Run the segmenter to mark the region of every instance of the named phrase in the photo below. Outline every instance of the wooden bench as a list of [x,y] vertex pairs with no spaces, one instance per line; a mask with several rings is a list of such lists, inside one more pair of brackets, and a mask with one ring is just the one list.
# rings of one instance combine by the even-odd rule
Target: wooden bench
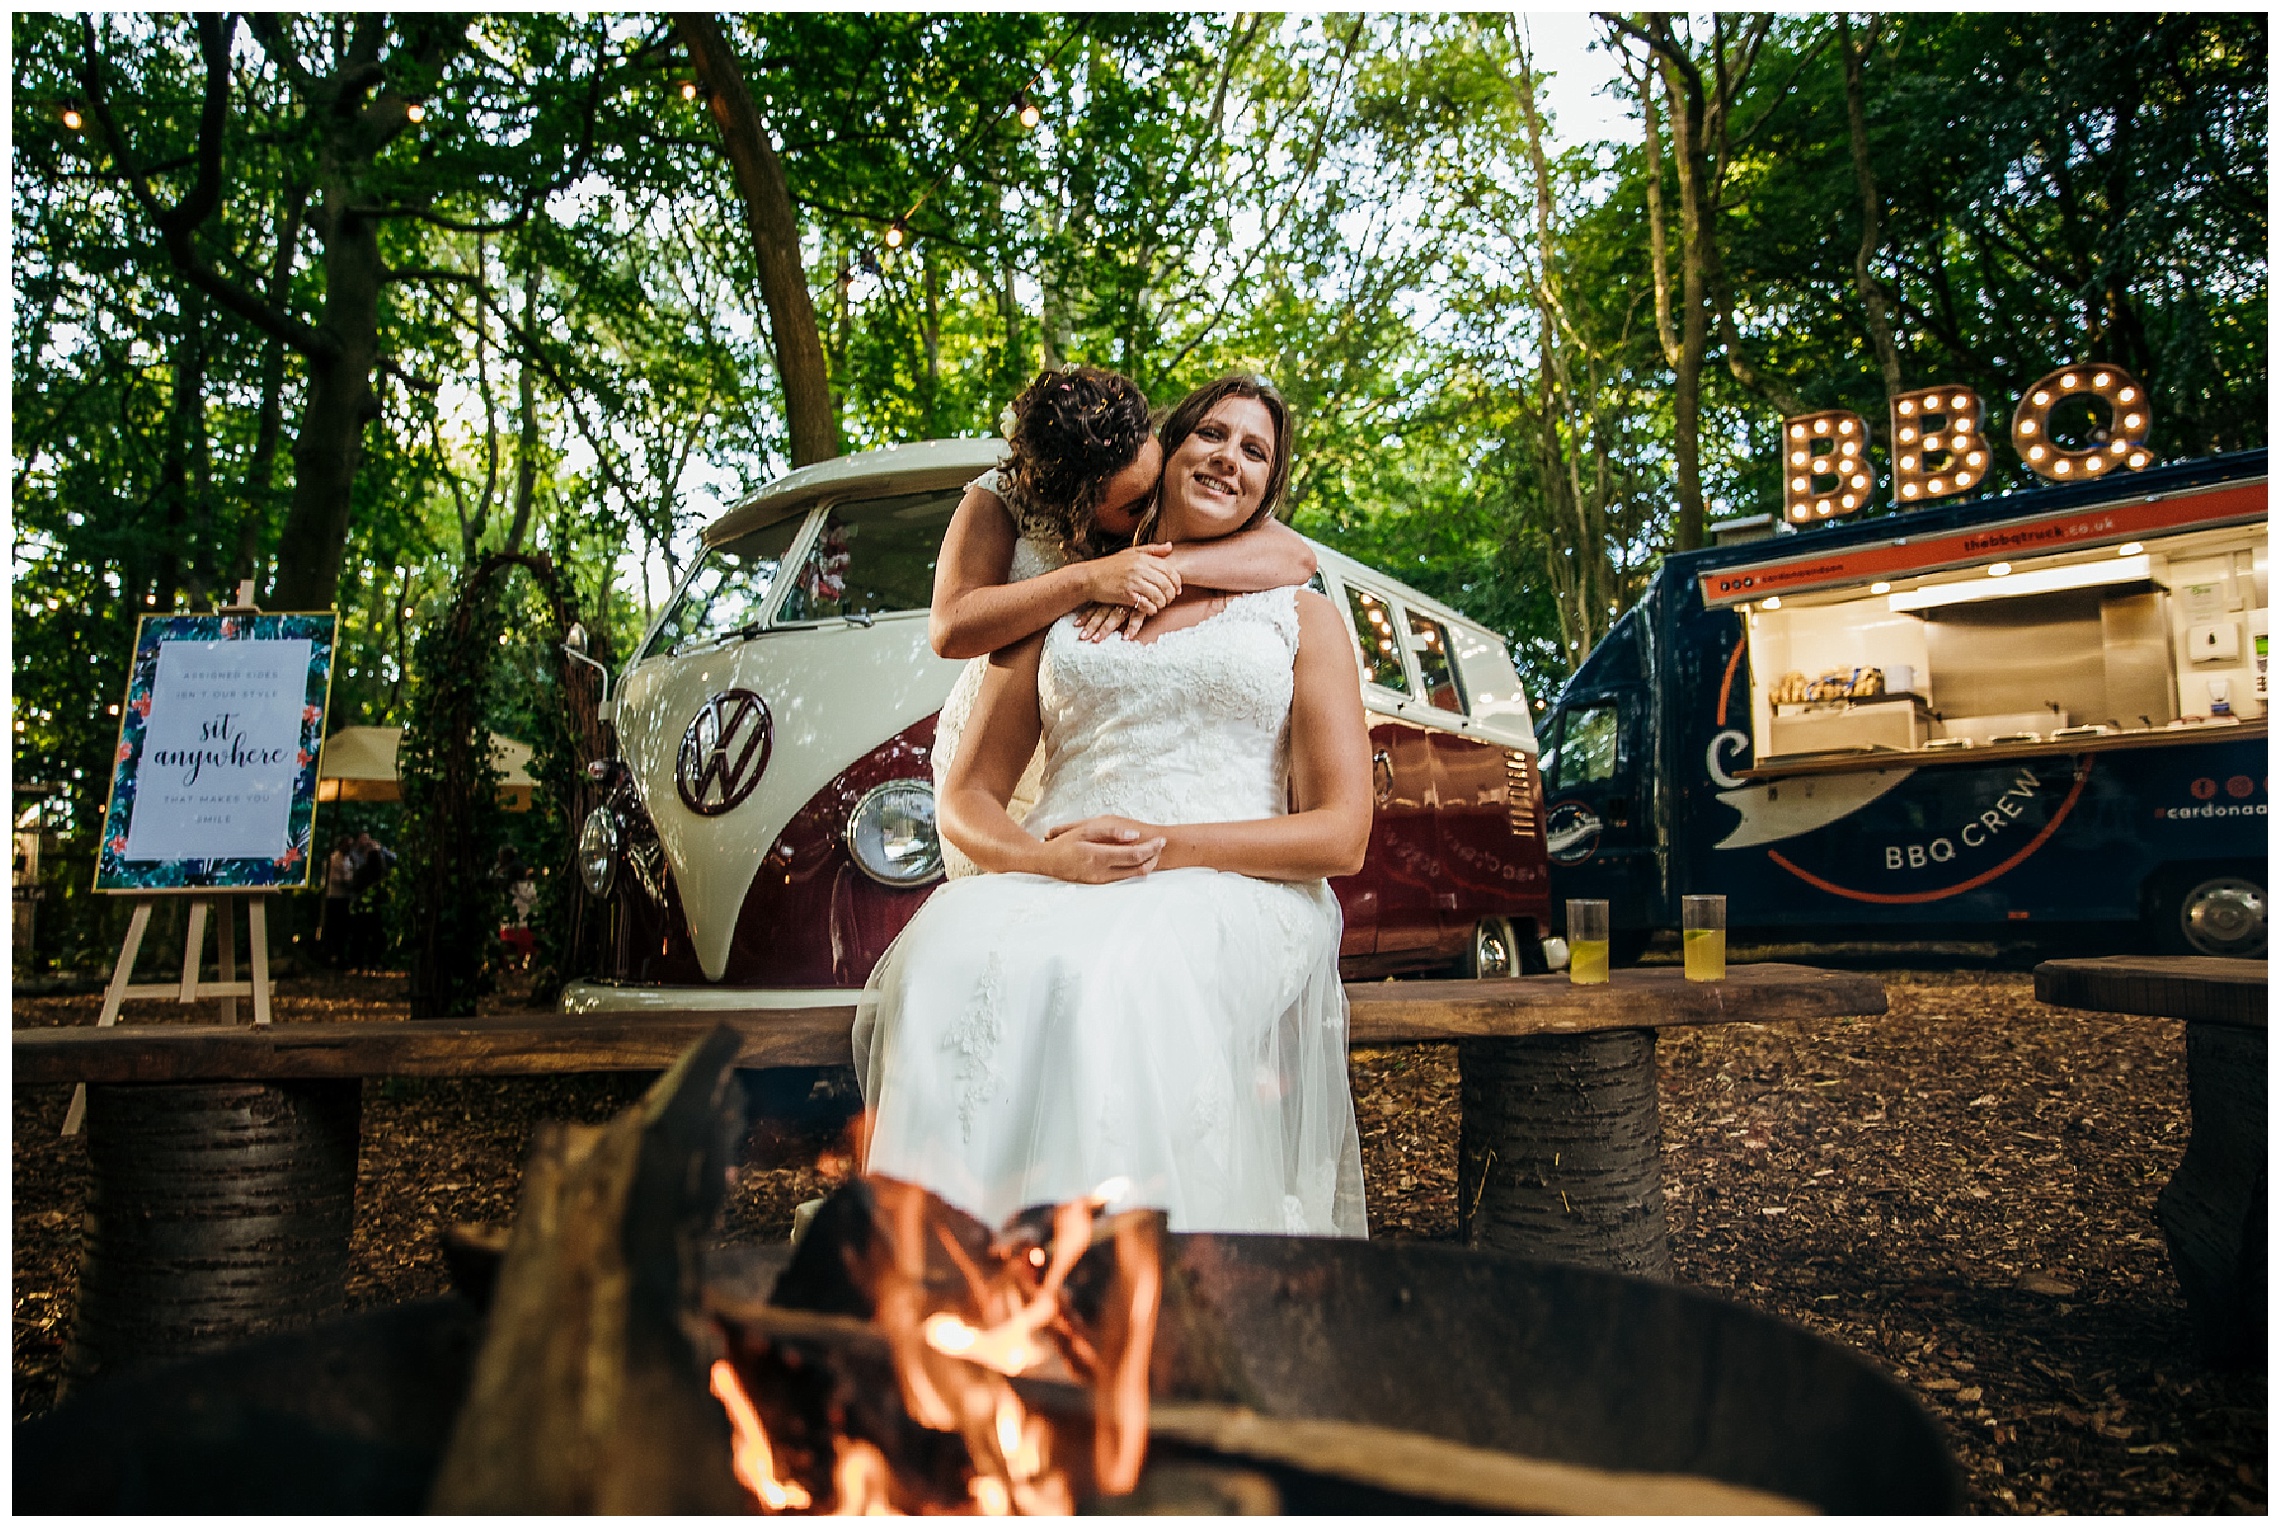
[[[216,1333],[298,1321],[345,1277],[361,1078],[527,1076],[660,1070],[723,1023],[740,1036],[740,1070],[851,1065],[852,1004],[763,1011],[686,1010],[581,1015],[535,1014],[452,1022],[377,1021],[240,1027],[136,1026],[15,1030],[12,1047],[17,1085],[89,1083],[90,1224],[99,1229],[198,1221],[230,1249],[275,1243],[279,1215],[316,1221],[285,1240],[296,1249],[283,1305],[243,1258],[223,1258],[234,1294],[218,1309],[201,1290],[200,1259],[172,1249],[90,1242],[67,1374],[91,1374],[133,1356],[138,1343],[205,1346],[200,1319]],[[1620,971],[1604,986],[1573,986],[1562,974],[1496,981],[1350,983],[1350,1043],[1360,1046],[1456,1042],[1461,1076],[1459,1215],[1468,1246],[1669,1277],[1655,1072],[1655,1031],[1666,1026],[1875,1015],[1887,1010],[1882,984],[1864,975],[1769,963],[1733,966],[1725,983],[1690,984],[1676,967]],[[324,1190],[276,1178],[290,1164],[338,1179]],[[184,1188],[200,1181],[227,1186],[207,1200]],[[250,1194],[235,1192],[250,1175],[266,1187]]]
[[2034,970],[2037,1000],[2058,1006],[2186,1021],[2191,1136],[2182,1162],[2158,1198],[2157,1216],[2206,1357],[2222,1366],[2263,1368],[2267,1358],[2267,962],[2234,959],[2118,956],[2045,962]]

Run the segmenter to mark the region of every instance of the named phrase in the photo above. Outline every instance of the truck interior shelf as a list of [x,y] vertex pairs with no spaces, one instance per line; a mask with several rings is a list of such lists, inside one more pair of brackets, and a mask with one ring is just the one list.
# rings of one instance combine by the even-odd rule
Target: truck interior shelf
[[1732,770],[1733,778],[1754,783],[1808,775],[1858,773],[1864,768],[1926,768],[1948,766],[1981,766],[2005,761],[2203,743],[2220,736],[2227,740],[2263,739],[2269,734],[2266,720],[2203,722],[2151,730],[2121,731],[2095,737],[2080,736],[2039,742],[1953,749],[1932,748],[1911,750],[1869,747],[1763,758],[1750,767]]

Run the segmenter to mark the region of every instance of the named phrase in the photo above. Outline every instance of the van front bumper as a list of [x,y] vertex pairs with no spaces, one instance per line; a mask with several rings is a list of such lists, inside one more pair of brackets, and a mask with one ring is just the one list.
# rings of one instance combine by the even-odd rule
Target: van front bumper
[[861,988],[743,988],[710,986],[676,986],[580,980],[565,985],[558,1001],[558,1011],[567,1014],[688,1013],[698,1011],[742,1014],[842,1010],[852,1019]]

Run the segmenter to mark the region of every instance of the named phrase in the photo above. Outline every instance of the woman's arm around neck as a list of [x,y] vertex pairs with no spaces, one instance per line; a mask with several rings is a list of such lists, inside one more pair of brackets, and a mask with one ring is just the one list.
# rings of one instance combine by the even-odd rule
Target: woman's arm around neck
[[1091,602],[1127,604],[1153,611],[1179,592],[1179,579],[1158,547],[1133,549],[1094,561],[1072,563],[1035,578],[1007,583],[1018,532],[998,495],[970,486],[954,515],[938,558],[929,622],[929,640],[938,657],[967,659],[994,652],[1044,630],[1061,616]]
[[1255,527],[1215,540],[1175,545],[1170,561],[1185,584],[1237,592],[1257,592],[1306,582],[1316,572],[1317,558],[1307,540],[1281,522],[1270,519]]

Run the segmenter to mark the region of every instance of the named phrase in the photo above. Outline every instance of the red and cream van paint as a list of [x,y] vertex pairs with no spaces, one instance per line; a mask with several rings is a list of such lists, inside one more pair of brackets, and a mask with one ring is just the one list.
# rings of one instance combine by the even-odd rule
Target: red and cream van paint
[[[932,653],[926,625],[935,554],[964,485],[1000,458],[1000,442],[956,439],[909,445],[820,463],[774,481],[707,528],[700,557],[650,631],[610,702],[619,758],[604,765],[605,801],[582,826],[579,873],[612,910],[604,977],[567,988],[566,1010],[803,1007],[856,990],[941,877],[932,816],[931,756],[936,716],[962,666]],[[1356,641],[1372,738],[1377,810],[1366,867],[1333,883],[1345,916],[1342,966],[1348,978],[1413,973],[1498,975],[1540,968],[1550,924],[1542,800],[1528,700],[1498,636],[1392,578],[1320,546],[1317,585],[1344,614]]]

